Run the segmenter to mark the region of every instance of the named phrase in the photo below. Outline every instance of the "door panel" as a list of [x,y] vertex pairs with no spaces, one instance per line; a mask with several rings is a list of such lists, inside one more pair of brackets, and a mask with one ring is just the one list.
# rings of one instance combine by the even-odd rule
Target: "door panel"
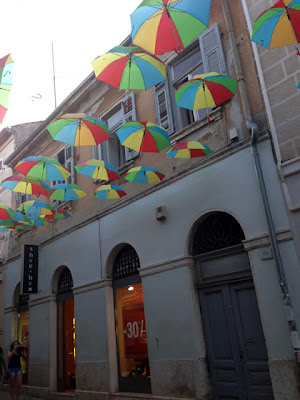
[[267,360],[267,355],[254,288],[252,282],[246,282],[212,287],[201,289],[200,294],[201,311],[203,320],[208,357],[213,389],[213,400],[269,400],[273,399],[272,389]]
[[244,283],[246,284],[231,285],[230,290],[231,302],[235,320],[236,329],[238,333],[238,343],[240,354],[240,359],[245,379],[246,390],[248,395],[248,400],[265,399],[273,399],[271,381],[268,366],[268,358],[265,343],[256,297],[255,291],[251,283]]

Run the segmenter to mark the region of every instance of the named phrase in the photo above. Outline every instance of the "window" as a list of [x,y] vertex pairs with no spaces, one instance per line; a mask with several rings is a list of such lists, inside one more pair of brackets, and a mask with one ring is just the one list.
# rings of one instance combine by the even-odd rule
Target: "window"
[[17,193],[16,196],[17,207],[18,207],[23,203],[26,201],[32,200],[31,199],[31,195],[29,194],[21,193]]
[[96,158],[112,164],[117,168],[123,165],[127,161],[138,155],[136,152],[122,145],[121,144],[117,136],[116,131],[125,123],[132,120],[136,120],[135,100],[133,91],[127,97],[123,99],[104,115],[101,118],[108,126],[110,132],[111,138],[96,147],[94,157]]
[[[57,153],[53,158],[57,159],[60,163],[62,165],[70,172],[71,172],[71,176],[65,181],[53,181],[51,186],[56,185],[54,184],[62,183],[67,182],[65,183],[75,184],[75,180],[74,159],[74,150],[73,146],[67,145]],[[57,200],[53,200],[51,204],[55,207],[59,206],[62,202]]]
[[222,74],[226,74],[225,62],[217,23],[204,31],[192,44],[173,60],[167,68],[167,81],[156,86],[155,91],[155,96],[157,119],[157,123],[167,129],[170,134],[181,129],[206,115],[206,109],[193,111],[178,107],[175,101],[175,91],[184,83],[190,79],[196,74],[212,72],[218,72]]
[[4,172],[5,168],[4,162],[2,157],[0,160],[0,175]]

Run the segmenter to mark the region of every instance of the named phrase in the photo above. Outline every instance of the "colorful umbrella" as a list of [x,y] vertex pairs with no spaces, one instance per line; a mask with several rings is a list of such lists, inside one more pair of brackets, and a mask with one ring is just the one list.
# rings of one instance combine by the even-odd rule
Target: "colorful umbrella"
[[300,88],[300,80],[297,87],[299,90]]
[[34,157],[27,157],[18,162],[15,168],[16,170],[24,175],[29,178],[33,178],[40,179],[48,181],[58,181],[65,180],[72,174],[63,166],[62,166],[58,160],[42,156],[36,156]]
[[48,197],[51,200],[67,201],[74,200],[78,200],[86,196],[87,195],[79,186],[75,184],[64,183],[60,183],[52,186],[52,190]]
[[223,75],[221,75],[216,72],[211,72],[206,74],[195,75],[192,79],[181,85],[175,92],[175,99],[178,106],[188,109],[193,110],[218,106],[230,98],[234,96],[237,85],[236,81]]
[[120,186],[114,185],[101,185],[101,186],[94,190],[91,194],[92,197],[100,199],[118,199],[126,195],[126,193]]
[[30,219],[32,223],[33,228],[34,227],[45,226],[49,225],[49,222],[47,220],[36,215],[32,215],[34,216],[29,216]]
[[86,161],[81,162],[75,166],[76,171],[79,173],[94,179],[101,180],[110,181],[115,180],[120,178],[118,171],[112,164],[107,163],[102,160],[91,159]]
[[10,208],[2,203],[0,203],[0,220],[9,220],[16,216],[16,212],[15,212]]
[[2,123],[5,115],[7,111],[9,98],[12,84],[12,79],[13,61],[11,56],[10,54],[0,59],[0,124]]
[[25,215],[21,213],[17,212],[16,211],[16,215],[11,219],[11,222],[15,223],[19,223],[24,224],[24,225],[31,224],[30,218]]
[[273,6],[266,10],[255,20],[253,32],[252,41],[262,46],[270,49],[293,44],[296,44],[300,42],[300,0],[278,0]]
[[196,141],[185,141],[187,142],[182,142],[178,143],[171,148],[166,154],[171,157],[174,158],[189,158],[187,159],[193,158],[200,157],[208,155],[212,153],[212,150],[207,146],[203,144]]
[[164,63],[156,57],[149,54],[137,46],[132,47],[116,46],[107,53],[95,59],[92,63],[96,78],[107,83],[120,90],[145,90],[162,82],[166,79],[166,67]]
[[86,146],[97,145],[110,138],[108,127],[100,120],[83,113],[81,114],[66,114],[62,116],[56,121],[48,126],[47,129],[52,137],[55,140],[75,146]]
[[65,219],[69,217],[71,217],[71,215],[67,213],[64,209],[60,208],[57,208],[54,214],[41,215],[40,218],[45,218],[43,219],[50,220]]
[[148,167],[143,166],[139,167],[134,167],[129,170],[125,175],[125,179],[131,182],[136,183],[143,183],[147,184],[156,183],[162,181],[164,178],[166,176],[156,169],[152,167]]
[[153,54],[160,54],[171,51],[179,52],[183,49],[205,30],[208,26],[211,3],[211,0],[152,0],[144,0],[131,15],[132,35],[133,43],[143,48]]
[[21,175],[12,175],[1,182],[0,185],[12,191],[22,193],[36,195],[38,196],[41,195],[47,196],[51,191],[50,187],[46,183],[41,180],[33,178],[26,177]]
[[130,148],[139,153],[146,152],[159,152],[170,145],[170,140],[167,131],[163,128],[148,121],[131,121],[124,124],[116,133],[122,145]]
[[44,202],[35,200],[30,200],[21,204],[17,209],[18,210],[27,214],[25,215],[30,215],[30,214],[39,216],[44,215],[50,215],[55,213],[55,208],[48,204]]

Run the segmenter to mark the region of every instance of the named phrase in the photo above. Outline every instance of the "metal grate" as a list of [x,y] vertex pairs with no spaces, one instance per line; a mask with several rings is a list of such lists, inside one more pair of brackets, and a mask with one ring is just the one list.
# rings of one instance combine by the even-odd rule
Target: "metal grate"
[[30,310],[29,309],[28,303],[29,299],[29,295],[27,294],[21,294],[19,297],[19,301],[17,309],[18,311],[19,312]]
[[196,231],[193,243],[193,255],[197,255],[218,250],[240,244],[245,239],[243,231],[238,222],[229,214],[222,212],[218,212],[208,216],[200,225]]
[[133,275],[138,274],[138,269],[140,266],[140,264],[138,256],[136,252],[131,246],[128,245],[122,249],[119,253],[114,263],[113,270],[113,279],[118,279]]
[[59,280],[58,284],[58,288],[57,295],[72,292],[73,284],[73,280],[69,269],[67,268],[65,268],[61,274]]

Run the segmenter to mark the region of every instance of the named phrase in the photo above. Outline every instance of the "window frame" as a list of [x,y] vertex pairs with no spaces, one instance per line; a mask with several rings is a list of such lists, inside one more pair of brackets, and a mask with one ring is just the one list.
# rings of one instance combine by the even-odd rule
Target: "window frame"
[[[158,100],[158,95],[164,90],[168,97],[169,108],[167,110],[167,118],[171,121],[172,129],[168,130],[169,135],[179,131],[193,122],[203,118],[212,109],[188,110],[177,106],[175,100],[175,86],[179,87],[184,81],[190,79],[201,65],[203,65],[204,73],[210,72],[209,63],[209,57],[215,52],[217,56],[218,68],[218,73],[226,75],[226,65],[218,25],[216,22],[208,28],[186,48],[178,55],[171,60],[171,61],[167,66],[167,76],[166,81],[156,86],[154,89],[155,104],[156,108],[157,123],[160,124],[160,110]],[[183,61],[198,52],[199,52],[199,61],[180,75],[174,78],[174,66]],[[207,49],[205,41],[209,36],[214,31],[214,35],[213,39],[216,43]],[[195,121],[189,122],[192,118]]]

